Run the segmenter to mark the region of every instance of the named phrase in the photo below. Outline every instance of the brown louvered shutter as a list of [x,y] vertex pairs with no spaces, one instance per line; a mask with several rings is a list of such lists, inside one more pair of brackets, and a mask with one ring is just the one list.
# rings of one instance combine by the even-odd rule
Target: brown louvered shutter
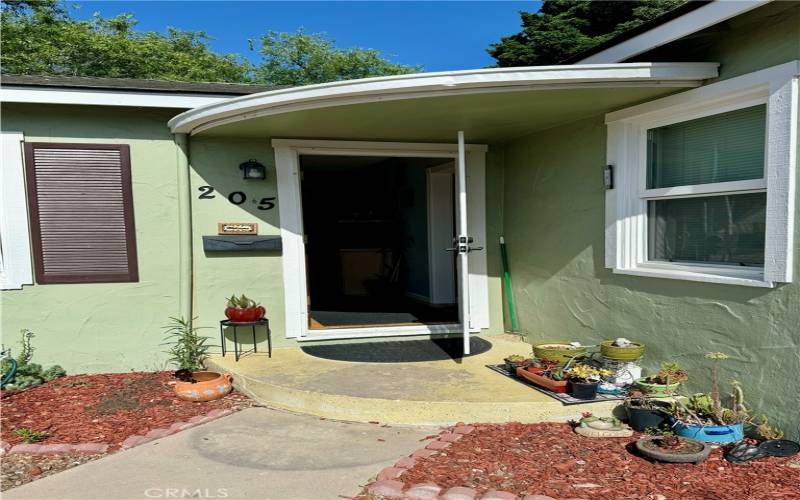
[[129,149],[126,145],[36,143],[26,143],[25,148],[29,206],[37,283],[52,283],[128,282],[138,280],[131,185]]

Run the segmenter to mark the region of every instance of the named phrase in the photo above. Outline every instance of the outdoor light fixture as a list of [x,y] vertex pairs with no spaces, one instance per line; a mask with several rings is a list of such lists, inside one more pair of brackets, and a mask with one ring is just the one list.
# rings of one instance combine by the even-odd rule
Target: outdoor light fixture
[[243,171],[243,178],[246,180],[264,180],[266,177],[266,167],[262,164],[258,162],[254,159],[249,160],[240,164],[239,168]]

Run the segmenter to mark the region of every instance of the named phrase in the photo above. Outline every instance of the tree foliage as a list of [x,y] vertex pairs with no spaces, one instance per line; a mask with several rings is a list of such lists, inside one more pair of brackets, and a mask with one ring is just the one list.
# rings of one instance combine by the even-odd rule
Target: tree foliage
[[369,77],[413,73],[422,68],[391,63],[382,58],[378,50],[357,48],[343,49],[334,48],[333,41],[325,38],[320,34],[308,34],[300,30],[294,33],[269,32],[262,37],[260,52],[264,61],[255,68],[256,80],[276,85],[298,85],[363,78]]
[[337,49],[332,41],[319,34],[269,32],[261,38],[260,52],[261,60],[255,64],[238,55],[214,53],[209,46],[211,38],[204,32],[167,28],[165,33],[136,30],[137,22],[132,13],[106,18],[96,12],[91,20],[75,20],[57,0],[3,0],[1,69],[3,73],[129,78],[256,83],[276,85],[300,85],[355,78],[411,73],[421,68],[390,63],[376,50],[359,48]]
[[488,51],[501,67],[557,64],[572,56],[577,54],[656,17],[682,4],[684,0],[593,1],[587,0],[545,0],[538,13],[521,12],[522,32],[501,39],[498,43],[491,45]]

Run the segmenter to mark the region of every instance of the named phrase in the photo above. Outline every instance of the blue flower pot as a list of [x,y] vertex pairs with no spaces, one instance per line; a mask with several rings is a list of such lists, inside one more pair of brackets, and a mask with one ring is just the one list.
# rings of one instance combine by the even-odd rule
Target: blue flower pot
[[681,422],[677,422],[674,427],[674,431],[678,436],[693,439],[698,441],[718,443],[722,444],[740,441],[744,438],[744,434],[743,423],[739,423],[720,426],[689,424]]

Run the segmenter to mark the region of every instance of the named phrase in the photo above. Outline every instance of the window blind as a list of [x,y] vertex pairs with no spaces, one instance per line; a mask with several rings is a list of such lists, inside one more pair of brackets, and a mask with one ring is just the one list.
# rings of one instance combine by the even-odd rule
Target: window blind
[[649,189],[763,178],[764,173],[765,138],[766,130],[766,105],[759,105],[648,130],[647,143],[647,185]]
[[27,143],[25,147],[29,201],[36,278],[38,283],[117,282],[138,280],[131,186],[129,148],[125,145]]
[[648,250],[649,260],[695,262],[757,266],[764,266],[766,207],[766,193],[745,194],[648,201],[649,244]]

